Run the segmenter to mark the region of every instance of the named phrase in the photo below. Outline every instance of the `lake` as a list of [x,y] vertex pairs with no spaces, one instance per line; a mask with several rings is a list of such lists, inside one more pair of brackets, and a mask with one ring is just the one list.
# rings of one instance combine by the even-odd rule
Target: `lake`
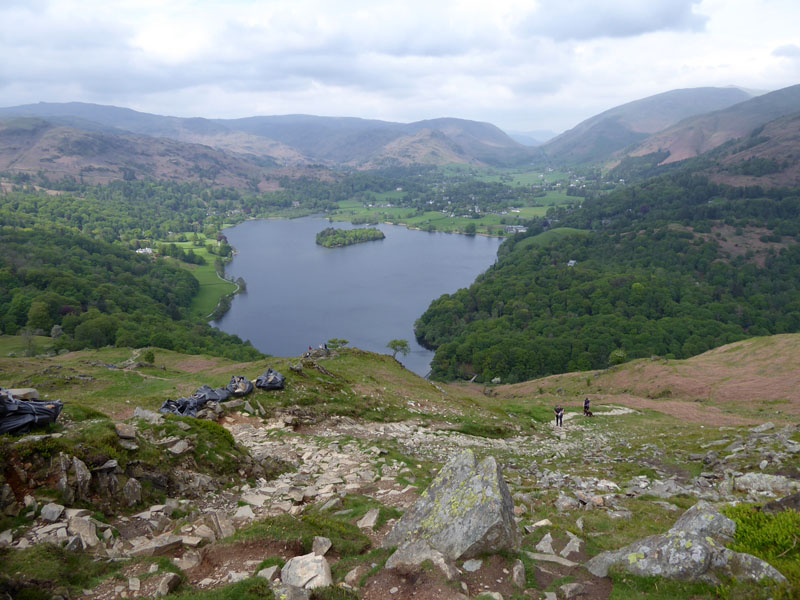
[[384,225],[376,226],[386,234],[386,239],[339,248],[323,248],[315,243],[315,234],[327,227],[354,228],[348,223],[331,224],[324,218],[310,218],[248,221],[226,230],[225,234],[237,253],[226,269],[226,275],[246,280],[246,292],[235,297],[228,313],[213,324],[222,330],[248,340],[262,352],[275,356],[300,356],[311,346],[315,348],[332,338],[346,338],[351,346],[374,352],[392,354],[386,345],[392,339],[408,340],[411,352],[406,356],[396,356],[407,368],[423,376],[428,373],[433,354],[416,343],[413,324],[435,298],[470,285],[477,276],[493,264],[502,239],[410,230],[400,226]]

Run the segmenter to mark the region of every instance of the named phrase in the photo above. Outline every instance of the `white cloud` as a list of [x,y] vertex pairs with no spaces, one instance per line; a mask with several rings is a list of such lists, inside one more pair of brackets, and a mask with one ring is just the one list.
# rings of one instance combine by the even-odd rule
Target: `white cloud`
[[258,114],[302,113],[372,117],[406,121],[445,116],[486,120],[510,129],[564,129],[615,105],[674,88],[732,84],[771,90],[798,82],[800,63],[794,56],[800,45],[795,23],[800,22],[800,9],[794,0],[607,0],[598,5],[585,0],[493,0],[406,1],[364,0],[323,1],[217,0],[5,0],[0,5],[0,93],[4,106],[41,101],[82,101],[115,104],[158,113],[185,116],[236,117]]

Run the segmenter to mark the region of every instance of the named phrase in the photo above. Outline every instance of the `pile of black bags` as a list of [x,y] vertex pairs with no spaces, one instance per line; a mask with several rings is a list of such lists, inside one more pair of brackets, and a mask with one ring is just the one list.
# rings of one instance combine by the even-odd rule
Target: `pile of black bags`
[[0,434],[21,434],[29,432],[33,427],[42,426],[56,421],[63,407],[63,403],[59,401],[46,402],[36,401],[24,401],[15,399],[8,390],[0,387]]

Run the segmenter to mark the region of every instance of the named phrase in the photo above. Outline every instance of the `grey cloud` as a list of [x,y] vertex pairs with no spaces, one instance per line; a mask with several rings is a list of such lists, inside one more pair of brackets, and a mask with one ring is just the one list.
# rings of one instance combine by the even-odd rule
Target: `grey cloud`
[[800,46],[789,44],[791,45],[784,45],[777,48],[772,53],[774,56],[790,58],[800,58]]
[[693,7],[701,0],[615,0],[599,3],[592,0],[545,0],[538,10],[528,15],[520,24],[518,32],[523,35],[543,36],[559,40],[564,39],[586,40],[607,37],[618,38],[635,36],[660,31],[700,31],[704,29],[708,18],[693,12]]

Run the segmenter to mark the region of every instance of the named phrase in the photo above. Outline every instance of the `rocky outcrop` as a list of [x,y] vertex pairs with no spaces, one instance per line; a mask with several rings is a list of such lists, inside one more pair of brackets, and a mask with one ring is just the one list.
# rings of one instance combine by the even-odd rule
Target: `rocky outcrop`
[[651,536],[633,543],[617,551],[601,553],[586,564],[586,568],[593,574],[601,577],[606,576],[610,567],[615,565],[635,575],[644,576],[658,576],[683,581],[695,581],[718,585],[720,576],[735,577],[739,580],[759,581],[765,578],[784,583],[786,578],[769,564],[751,555],[732,551],[725,547],[723,543],[732,540],[736,527],[734,522],[717,511],[706,502],[701,501],[686,512],[666,534]]
[[406,512],[384,540],[384,547],[398,546],[398,551],[387,561],[387,567],[409,564],[441,555],[444,561],[455,561],[508,549],[516,549],[520,543],[513,513],[513,500],[494,457],[488,457],[479,463],[470,449],[457,455],[444,465],[438,475],[412,508]]

